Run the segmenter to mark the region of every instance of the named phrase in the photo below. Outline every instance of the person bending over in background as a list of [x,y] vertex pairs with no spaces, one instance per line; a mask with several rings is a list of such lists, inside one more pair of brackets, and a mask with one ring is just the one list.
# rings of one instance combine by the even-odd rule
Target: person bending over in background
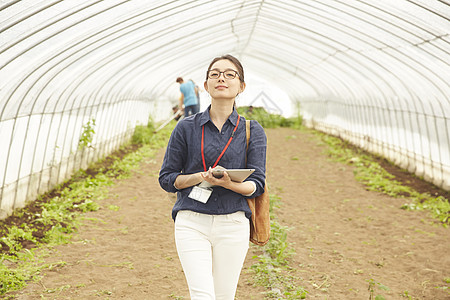
[[176,80],[176,82],[180,84],[180,90],[181,94],[179,102],[179,109],[183,109],[183,105],[184,105],[184,109],[185,117],[198,113],[198,101],[197,97],[198,89],[197,90],[193,81],[184,82],[183,78],[179,76]]
[[199,95],[200,90],[196,83],[191,79],[188,80],[190,81],[194,84],[195,88],[195,91],[197,99],[197,112],[201,111],[200,110],[200,93]]
[[[172,210],[172,217],[175,222],[175,241],[178,254],[189,288],[191,299],[203,299],[230,300],[234,299],[240,274],[249,246],[249,220],[251,213],[246,198],[252,198],[264,193],[267,139],[262,126],[256,121],[251,121],[249,146],[246,152],[246,120],[238,114],[234,105],[236,96],[245,90],[244,71],[240,62],[230,54],[213,59],[207,71],[204,87],[211,97],[211,104],[205,111],[179,121],[171,134],[159,176],[159,181],[162,188],[168,192],[177,192],[177,199]],[[219,164],[225,168],[232,169],[252,168],[256,170],[244,182],[233,182],[225,171],[220,179],[213,177],[212,169]]]

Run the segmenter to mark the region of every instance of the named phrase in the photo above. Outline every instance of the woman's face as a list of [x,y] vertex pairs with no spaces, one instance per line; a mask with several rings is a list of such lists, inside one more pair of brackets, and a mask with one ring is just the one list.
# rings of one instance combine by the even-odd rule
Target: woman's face
[[[215,79],[208,78],[208,79],[204,84],[205,90],[210,94],[213,99],[234,99],[238,94],[244,91],[245,87],[245,83],[241,83],[238,74],[231,80],[227,74],[233,74],[233,72],[227,72],[225,73],[219,73],[219,77]],[[236,67],[230,60],[224,59],[216,62],[211,66],[210,70],[221,72],[228,71],[237,71]]]

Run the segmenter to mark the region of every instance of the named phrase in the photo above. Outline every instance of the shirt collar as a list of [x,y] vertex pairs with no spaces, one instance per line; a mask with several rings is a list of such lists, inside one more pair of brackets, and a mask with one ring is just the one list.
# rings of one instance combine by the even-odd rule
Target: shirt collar
[[239,116],[239,115],[235,107],[233,107],[233,111],[231,115],[228,117],[230,118],[228,118],[233,125],[234,126],[238,125],[237,124],[237,120]]
[[[207,109],[203,112],[201,117],[200,120],[200,125],[202,126],[204,125],[209,121],[213,122],[211,120],[209,110],[210,112],[211,105],[209,105]],[[233,107],[233,111],[231,115],[230,115],[228,119],[232,124],[234,126],[236,126],[238,117],[238,113],[235,107]]]
[[211,121],[210,114],[209,115],[210,105],[206,110],[202,112],[202,115],[200,119],[200,126],[206,125],[205,124],[209,121]]

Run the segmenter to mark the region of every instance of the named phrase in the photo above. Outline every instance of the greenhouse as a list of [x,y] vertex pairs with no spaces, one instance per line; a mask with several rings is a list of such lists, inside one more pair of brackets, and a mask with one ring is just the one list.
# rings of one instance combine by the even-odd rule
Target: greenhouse
[[[268,113],[285,118],[301,118],[305,127],[341,139],[357,148],[381,158],[444,191],[450,191],[450,4],[447,0],[231,0],[227,1],[193,0],[187,1],[95,0],[2,0],[0,7],[0,220],[5,218],[71,179],[73,175],[108,156],[130,142],[137,127],[154,123],[160,129],[174,121],[173,108],[180,102],[180,88],[176,77],[193,80],[200,90],[200,111],[205,111],[212,101],[204,86],[208,65],[214,57],[230,54],[242,61],[246,75],[246,90],[235,99],[237,107],[261,107]],[[322,290],[328,280],[324,278],[314,289]],[[450,273],[441,275],[449,286]],[[289,156],[301,160],[300,152]],[[450,267],[448,256],[442,265]],[[364,272],[357,267],[355,275]],[[377,281],[368,286],[379,287]],[[162,158],[156,164],[161,166]]]

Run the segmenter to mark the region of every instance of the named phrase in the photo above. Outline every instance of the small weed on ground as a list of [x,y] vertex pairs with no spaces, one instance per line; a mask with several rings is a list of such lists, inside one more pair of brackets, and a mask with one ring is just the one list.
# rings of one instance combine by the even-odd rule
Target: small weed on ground
[[370,279],[371,280],[368,280],[369,285],[368,289],[369,291],[369,300],[386,300],[386,298],[382,295],[378,293],[381,291],[389,291],[390,289],[382,284],[372,279]]

